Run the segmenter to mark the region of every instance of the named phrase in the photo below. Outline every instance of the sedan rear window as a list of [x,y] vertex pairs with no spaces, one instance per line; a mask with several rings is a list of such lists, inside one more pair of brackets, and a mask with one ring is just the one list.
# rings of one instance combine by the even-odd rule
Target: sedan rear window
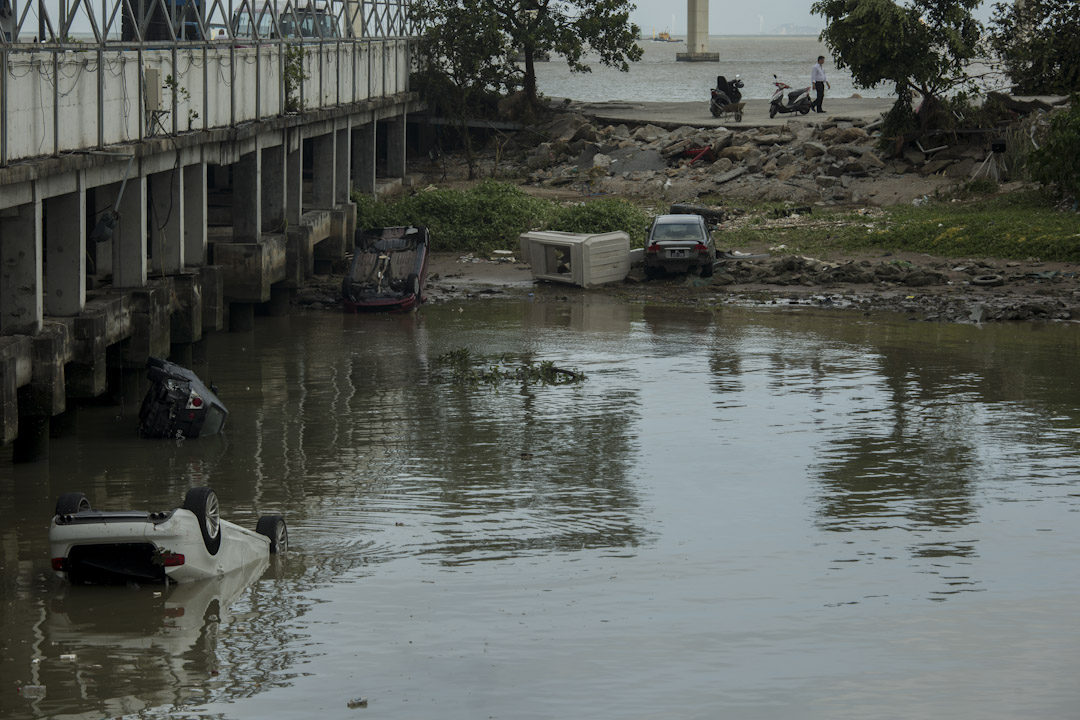
[[702,235],[699,226],[692,224],[665,224],[655,226],[652,238],[654,241],[659,240],[702,240]]

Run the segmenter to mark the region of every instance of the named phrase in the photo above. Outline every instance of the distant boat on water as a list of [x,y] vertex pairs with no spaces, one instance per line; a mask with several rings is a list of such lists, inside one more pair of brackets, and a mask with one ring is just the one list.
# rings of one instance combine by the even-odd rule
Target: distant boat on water
[[669,32],[665,31],[658,33],[654,29],[653,34],[651,40],[659,42],[680,42],[682,41],[672,38]]

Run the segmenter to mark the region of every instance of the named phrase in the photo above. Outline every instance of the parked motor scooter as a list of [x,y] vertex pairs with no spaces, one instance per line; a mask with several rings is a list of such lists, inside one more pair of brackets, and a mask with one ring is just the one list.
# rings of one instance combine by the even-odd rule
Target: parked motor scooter
[[711,109],[714,116],[718,114],[717,109],[722,108],[726,105],[734,104],[741,101],[741,90],[744,86],[743,82],[737,74],[734,79],[729,81],[723,76],[717,76],[717,83],[715,88],[711,92]]
[[737,74],[734,79],[729,81],[722,76],[717,76],[717,86],[711,90],[710,111],[713,117],[720,117],[724,115],[732,115],[737,123],[742,120],[742,112],[744,105],[741,101],[741,89],[745,85]]
[[809,113],[811,108],[810,87],[794,90],[788,93],[785,100],[785,90],[791,90],[790,86],[778,80],[774,74],[774,84],[777,88],[770,101],[769,117],[774,118],[777,113],[785,114],[797,112],[804,115]]

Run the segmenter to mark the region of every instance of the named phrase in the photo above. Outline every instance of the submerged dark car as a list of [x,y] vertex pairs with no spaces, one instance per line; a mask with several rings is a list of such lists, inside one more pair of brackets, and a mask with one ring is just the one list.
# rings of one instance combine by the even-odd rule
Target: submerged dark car
[[192,371],[170,362],[156,358],[149,358],[147,365],[147,377],[151,383],[140,408],[138,432],[142,438],[172,438],[177,437],[194,438],[216,434],[221,431],[228,413],[224,405],[216,395],[215,389],[204,384]]
[[354,237],[354,252],[349,272],[342,281],[343,307],[346,311],[407,311],[423,302],[423,289],[426,279],[430,240],[427,228],[408,226],[357,230]]

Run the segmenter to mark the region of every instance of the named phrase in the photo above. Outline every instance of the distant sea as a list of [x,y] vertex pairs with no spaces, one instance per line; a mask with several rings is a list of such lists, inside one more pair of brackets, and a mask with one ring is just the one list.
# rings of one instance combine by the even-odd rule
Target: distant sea
[[566,98],[586,102],[617,101],[635,102],[652,101],[690,102],[707,100],[709,89],[715,86],[717,74],[730,78],[739,75],[744,82],[743,97],[755,99],[770,98],[774,90],[773,74],[792,87],[804,87],[810,85],[810,71],[818,55],[826,55],[826,75],[832,86],[826,97],[847,98],[857,94],[862,97],[894,97],[894,87],[890,82],[873,89],[856,89],[848,71],[837,70],[826,47],[815,35],[799,36],[709,36],[709,50],[719,53],[719,62],[676,62],[676,53],[686,52],[685,38],[673,37],[680,42],[655,41],[649,38],[639,41],[644,51],[643,60],[632,64],[628,74],[600,65],[597,56],[585,56],[592,69],[591,73],[571,73],[565,62],[555,55],[550,62],[536,63],[538,88],[548,98]]

